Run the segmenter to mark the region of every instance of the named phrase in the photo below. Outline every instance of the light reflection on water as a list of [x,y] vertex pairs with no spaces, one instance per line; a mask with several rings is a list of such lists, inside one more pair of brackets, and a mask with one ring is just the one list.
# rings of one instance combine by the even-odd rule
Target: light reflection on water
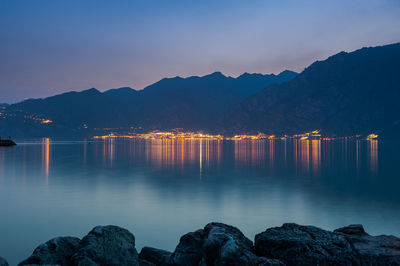
[[139,139],[119,140],[111,138],[103,141],[53,142],[49,139],[33,142],[20,143],[17,147],[0,149],[0,211],[1,215],[0,224],[0,256],[5,256],[13,265],[28,256],[37,245],[57,235],[71,235],[82,236],[97,224],[116,224],[126,227],[136,235],[138,247],[148,245],[172,250],[182,234],[200,228],[210,221],[222,221],[239,227],[249,238],[271,226],[276,226],[286,222],[295,222],[315,225],[330,229],[352,223],[363,223],[371,234],[382,233],[400,235],[400,198],[398,192],[400,181],[398,167],[400,160],[398,154],[400,143],[356,140],[245,140],[225,141],[219,140],[165,139],[143,140]]
[[[87,161],[88,145],[93,146],[94,158],[98,157],[98,153],[101,149],[102,159],[102,164],[112,167],[116,159],[116,150],[120,148],[125,160],[127,156],[133,159],[139,158],[155,168],[191,168],[198,165],[199,170],[221,164],[224,146],[230,144],[234,146],[234,163],[236,167],[275,168],[275,157],[277,157],[277,164],[291,165],[296,173],[319,175],[321,170],[321,157],[324,158],[325,165],[329,166],[336,159],[334,155],[341,153],[342,167],[350,167],[353,162],[358,172],[360,167],[361,157],[364,152],[367,157],[367,162],[370,172],[376,174],[378,170],[378,140],[371,140],[367,141],[357,140],[352,141],[308,140],[237,140],[233,141],[211,140],[177,139],[131,139],[122,142],[112,138],[97,142],[85,141],[81,143],[83,147],[82,154],[84,166]],[[51,140],[46,138],[42,140],[42,163],[45,176],[49,176],[51,153]],[[275,152],[275,145],[278,145],[279,150]],[[72,144],[63,142],[54,144]]]

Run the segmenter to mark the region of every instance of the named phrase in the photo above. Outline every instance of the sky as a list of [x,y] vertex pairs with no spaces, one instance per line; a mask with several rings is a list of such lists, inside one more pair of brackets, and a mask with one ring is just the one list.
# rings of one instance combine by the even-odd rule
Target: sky
[[45,97],[72,90],[78,91],[94,87],[102,91],[109,89],[127,86],[137,89],[141,89],[165,77],[203,75],[218,71],[230,76],[238,76],[244,72],[255,73],[278,73],[286,69],[300,72],[315,60],[321,60],[341,51],[352,51],[362,47],[383,45],[400,41],[400,0],[334,0],[297,1],[281,0],[234,0],[230,1],[214,0],[181,1],[175,0],[145,0],[141,1],[129,0],[0,0],[0,102],[12,103],[28,98]]

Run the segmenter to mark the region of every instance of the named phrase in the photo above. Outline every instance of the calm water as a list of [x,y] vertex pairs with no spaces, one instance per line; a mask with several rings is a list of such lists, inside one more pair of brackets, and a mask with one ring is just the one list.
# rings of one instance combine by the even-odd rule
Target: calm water
[[182,234],[202,227],[210,221],[219,221],[238,226],[249,238],[271,226],[278,226],[285,222],[293,222],[316,225],[329,230],[352,223],[363,223],[370,234],[389,234],[400,235],[400,155],[400,143],[376,141],[281,141],[226,141],[110,140],[95,142],[55,142],[45,139],[38,142],[23,142],[12,148],[0,148],[0,254],[14,264],[27,257],[37,245],[59,235],[71,235],[81,237],[96,225],[115,224],[125,227],[135,234],[138,248],[148,245],[169,250],[173,250]]

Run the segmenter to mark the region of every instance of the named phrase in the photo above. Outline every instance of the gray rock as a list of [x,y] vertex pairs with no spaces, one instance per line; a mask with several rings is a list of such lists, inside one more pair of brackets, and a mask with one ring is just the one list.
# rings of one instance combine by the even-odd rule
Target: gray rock
[[275,259],[271,259],[263,257],[259,257],[258,261],[258,265],[261,266],[285,266],[285,265],[282,261]]
[[172,253],[164,250],[148,247],[143,247],[140,253],[139,252],[140,265],[169,265],[170,257]]
[[268,229],[264,232],[255,236],[255,247],[257,255],[280,260],[288,265],[400,265],[400,239],[392,236],[382,236],[374,237],[367,234],[361,225],[352,225],[338,229],[333,232],[328,231],[312,226],[303,226],[295,224],[284,224],[283,226]]
[[50,240],[45,243],[40,245],[33,251],[32,255],[25,260],[18,264],[21,265],[30,265],[35,264],[44,265],[42,264],[51,265],[71,265],[71,259],[72,255],[76,252],[80,239],[75,237],[57,237]]
[[207,225],[204,229],[206,236],[203,246],[205,254],[205,260],[208,265],[258,265],[260,262],[253,252],[253,245],[252,241],[245,237],[240,230],[232,226],[216,223],[212,223]]
[[4,259],[5,258],[0,257],[0,266],[9,266],[8,262]]
[[334,230],[334,232],[341,233],[348,235],[352,235],[359,236],[367,235],[367,234],[364,229],[362,225],[360,224],[354,224],[352,225],[351,225]]
[[139,258],[139,266],[157,266],[157,265],[148,261],[144,260],[143,260]]
[[203,229],[188,233],[181,237],[179,243],[174,252],[171,256],[171,263],[178,265],[198,265],[204,256],[202,248],[205,236]]
[[139,265],[137,252],[135,246],[135,240],[134,235],[127,230],[116,226],[97,226],[84,237],[80,242],[77,252],[73,255],[72,259],[73,265]]
[[252,241],[245,237],[241,231],[235,227],[219,223],[210,223],[202,229],[195,232],[189,233],[180,238],[180,242],[171,256],[170,263],[174,265],[281,265],[279,261],[258,257],[254,254],[254,250]]
[[345,236],[323,230],[313,226],[302,226],[295,224],[285,224],[281,227],[277,227],[268,229],[266,231],[255,236],[255,247],[257,255],[280,260],[288,265],[331,265],[335,264],[350,265],[358,261],[356,252]]
[[348,240],[359,254],[361,263],[367,263],[373,265],[400,265],[400,238],[392,236],[387,236],[383,235],[379,236],[372,236],[366,233],[362,225],[351,225],[346,227],[345,227],[334,230],[334,232],[344,234]]

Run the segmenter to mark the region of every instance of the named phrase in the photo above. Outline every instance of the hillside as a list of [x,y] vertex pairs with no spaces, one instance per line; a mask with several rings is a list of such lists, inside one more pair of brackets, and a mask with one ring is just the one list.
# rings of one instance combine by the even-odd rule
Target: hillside
[[293,78],[297,73],[289,71],[285,71],[278,75],[244,74],[236,78],[228,77],[219,72],[200,77],[195,76],[186,78],[177,77],[163,79],[139,91],[127,87],[109,90],[102,93],[94,88],[79,92],[69,92],[42,99],[31,99],[15,104],[6,107],[0,121],[0,134],[16,136],[54,136],[74,134],[78,136],[96,134],[104,129],[135,128],[150,129],[170,129],[174,128],[197,129],[212,129],[216,127],[216,123],[226,111],[249,96],[272,84],[280,84]]
[[316,129],[320,129],[329,134],[345,135],[376,132],[386,134],[393,134],[393,130],[397,130],[400,119],[400,106],[397,101],[400,97],[400,43],[370,48],[365,48],[349,53],[341,52],[323,61],[317,61],[308,67],[294,79],[284,84],[270,86],[250,97],[230,110],[223,119],[223,129],[232,132],[242,131],[249,132],[261,131],[268,133],[292,133]]

